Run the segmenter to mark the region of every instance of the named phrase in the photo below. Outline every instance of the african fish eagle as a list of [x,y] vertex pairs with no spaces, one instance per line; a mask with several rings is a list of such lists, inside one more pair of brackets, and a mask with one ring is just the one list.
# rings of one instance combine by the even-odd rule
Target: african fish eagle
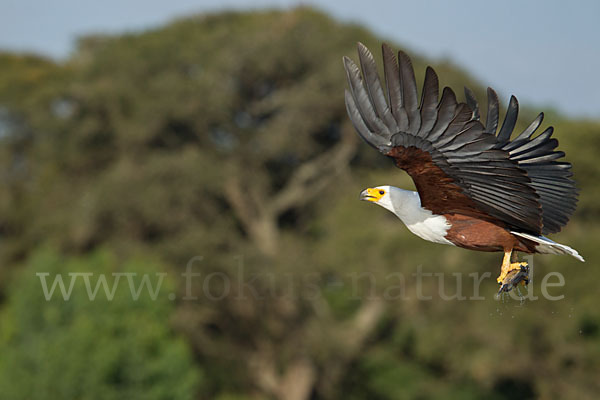
[[520,282],[528,283],[528,264],[517,260],[517,251],[532,253],[567,254],[584,261],[576,250],[548,239],[542,235],[558,232],[568,221],[576,207],[578,192],[572,179],[571,164],[557,160],[565,156],[563,152],[555,150],[559,142],[552,136],[552,126],[533,138],[544,117],[542,113],[520,134],[511,141],[518,114],[518,100],[512,95],[502,126],[498,132],[499,106],[497,94],[488,87],[488,106],[485,126],[480,118],[478,104],[472,91],[465,87],[466,103],[458,102],[451,88],[444,88],[440,100],[437,74],[427,66],[421,97],[419,101],[413,67],[408,56],[400,50],[397,59],[389,46],[382,45],[385,87],[381,84],[373,54],[360,42],[358,48],[361,71],[348,56],[343,59],[349,85],[344,95],[348,114],[359,135],[370,145],[394,160],[396,166],[406,171],[414,181],[416,192],[385,185],[366,189],[360,193],[360,199],[378,204],[398,216],[411,232],[426,240],[481,251],[504,251],[504,256],[499,277],[500,292],[509,291]]

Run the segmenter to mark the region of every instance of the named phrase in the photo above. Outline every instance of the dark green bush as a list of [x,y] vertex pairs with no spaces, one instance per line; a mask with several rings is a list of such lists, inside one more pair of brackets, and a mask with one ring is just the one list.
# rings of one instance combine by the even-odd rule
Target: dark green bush
[[120,265],[107,253],[97,252],[83,258],[62,258],[49,250],[36,253],[14,281],[9,291],[7,302],[2,312],[0,322],[0,391],[2,398],[18,400],[93,399],[124,399],[131,400],[192,399],[201,380],[199,370],[193,366],[188,347],[169,330],[169,317],[172,305],[168,298],[171,284],[165,276],[155,301],[145,287],[137,300],[133,300],[126,278],[121,277],[111,302],[101,287],[94,300],[90,301],[83,278],[76,277],[70,297],[65,301],[57,284],[50,300],[46,300],[39,273],[50,273],[47,277],[49,290],[58,273],[64,279],[65,289],[69,289],[70,273],[93,273],[89,279],[93,290],[101,273],[105,275],[110,288],[115,280],[113,272],[137,273],[133,280],[137,290],[144,274],[148,274],[154,289],[159,281],[157,265],[138,261]]

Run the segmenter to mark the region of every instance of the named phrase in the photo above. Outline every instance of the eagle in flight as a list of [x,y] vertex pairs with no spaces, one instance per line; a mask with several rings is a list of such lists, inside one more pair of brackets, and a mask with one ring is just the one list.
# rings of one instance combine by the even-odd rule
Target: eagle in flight
[[517,261],[517,252],[557,254],[567,254],[584,261],[576,250],[548,239],[542,235],[558,232],[568,221],[576,207],[578,192],[572,179],[571,164],[557,159],[564,157],[564,152],[554,150],[558,145],[551,126],[534,137],[543,119],[542,113],[522,132],[511,140],[518,116],[518,103],[516,97],[511,97],[502,126],[498,131],[499,105],[497,94],[488,87],[488,104],[485,125],[480,117],[478,104],[471,90],[465,88],[466,103],[458,102],[453,91],[446,86],[439,99],[438,77],[430,66],[426,69],[422,93],[419,100],[413,68],[409,57],[401,50],[396,57],[388,45],[382,45],[385,87],[381,83],[373,54],[360,42],[358,48],[360,68],[346,56],[343,60],[349,85],[345,93],[345,102],[348,114],[357,132],[368,144],[394,160],[396,166],[406,171],[414,181],[416,192],[387,185],[364,189],[359,198],[377,204],[397,215],[411,232],[426,240],[485,252],[504,251],[500,275],[497,279],[501,292],[509,291],[519,283],[528,284],[528,263]]

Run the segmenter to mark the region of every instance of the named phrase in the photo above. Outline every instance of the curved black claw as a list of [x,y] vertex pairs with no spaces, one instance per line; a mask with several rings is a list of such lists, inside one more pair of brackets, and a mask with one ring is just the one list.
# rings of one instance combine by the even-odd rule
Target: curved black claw
[[502,293],[509,292],[520,283],[523,282],[526,286],[529,282],[529,267],[526,265],[518,269],[513,270],[509,272],[502,282],[498,294],[499,295]]

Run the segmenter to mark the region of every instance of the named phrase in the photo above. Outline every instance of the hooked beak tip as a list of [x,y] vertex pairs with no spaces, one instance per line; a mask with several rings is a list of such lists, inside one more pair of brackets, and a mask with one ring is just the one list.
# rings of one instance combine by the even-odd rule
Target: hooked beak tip
[[369,193],[368,189],[366,189],[359,193],[359,200],[362,201],[372,201],[377,200]]

